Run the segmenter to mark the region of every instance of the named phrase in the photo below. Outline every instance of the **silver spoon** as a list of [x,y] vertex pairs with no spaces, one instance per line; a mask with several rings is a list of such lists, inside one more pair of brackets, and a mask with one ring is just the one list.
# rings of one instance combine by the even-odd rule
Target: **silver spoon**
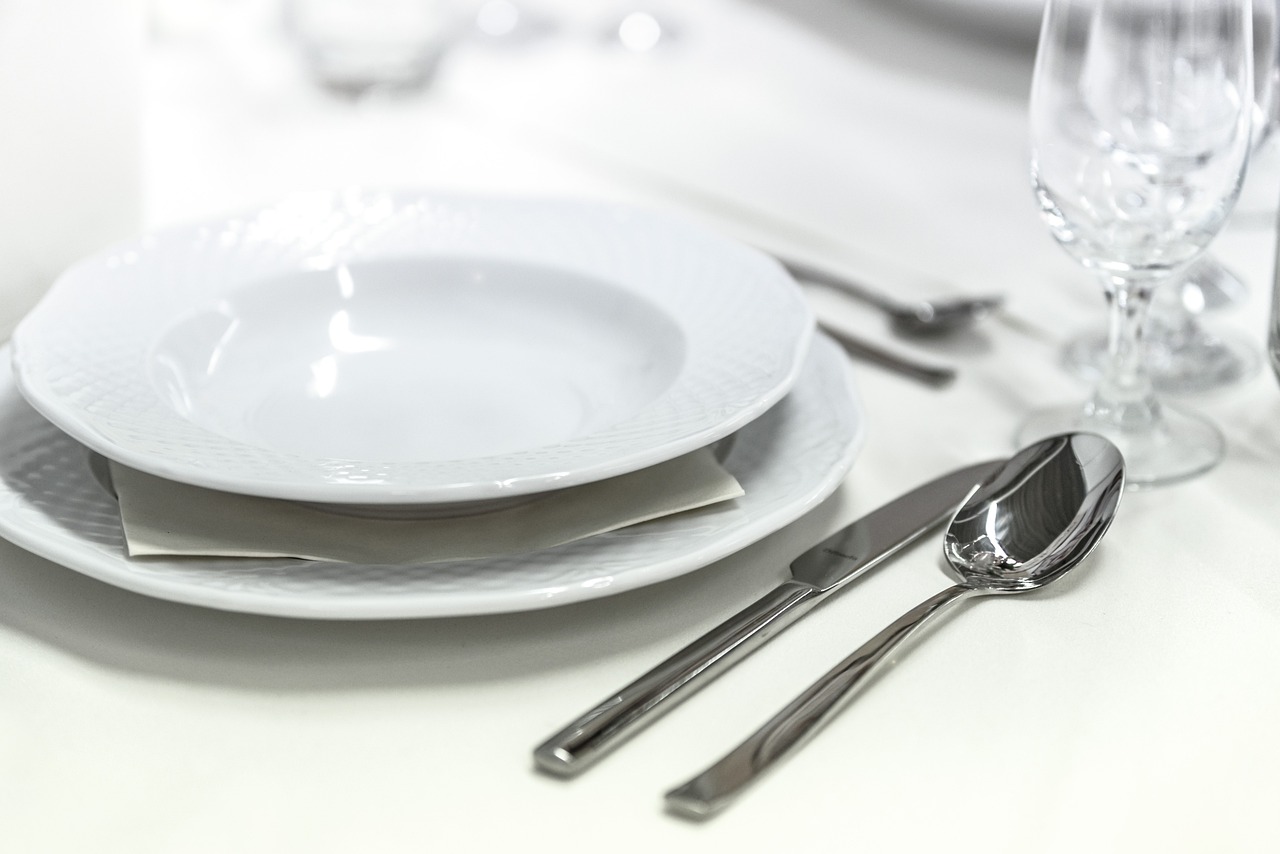
[[1003,297],[995,295],[986,296],[941,298],[908,302],[896,299],[860,283],[804,263],[775,256],[794,278],[835,288],[876,308],[888,315],[895,331],[908,336],[938,336],[954,332],[971,325],[996,309],[1003,303]]
[[930,620],[961,601],[977,595],[1017,593],[1036,589],[1064,575],[1090,552],[1109,527],[1124,487],[1124,464],[1120,452],[1107,440],[1094,434],[1080,433],[1051,437],[1022,450],[978,486],[957,513],[945,534],[944,554],[959,583],[925,601],[865,643],[725,757],[665,797],[670,810],[689,817],[704,818],[723,808],[745,787],[778,760],[799,747],[843,707],[889,654]]

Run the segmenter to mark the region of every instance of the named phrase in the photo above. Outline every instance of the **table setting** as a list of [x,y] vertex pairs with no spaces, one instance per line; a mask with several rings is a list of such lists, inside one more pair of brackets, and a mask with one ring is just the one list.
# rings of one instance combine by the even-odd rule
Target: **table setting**
[[[948,2],[714,0],[696,4],[282,0],[130,3],[69,26],[85,0],[0,8],[0,43],[69,39],[53,56],[16,48],[0,96],[32,134],[13,148],[1,229],[9,232],[0,367],[0,654],[5,836],[22,851],[702,850],[1273,851],[1280,842],[1269,808],[1280,795],[1280,580],[1280,293],[1276,268],[1280,165],[1272,160],[1275,5],[1256,0]],[[1246,361],[1212,372],[1203,355],[1223,341]],[[86,107],[87,79],[110,92],[111,115]],[[974,798],[995,793],[1018,808],[978,813]]]

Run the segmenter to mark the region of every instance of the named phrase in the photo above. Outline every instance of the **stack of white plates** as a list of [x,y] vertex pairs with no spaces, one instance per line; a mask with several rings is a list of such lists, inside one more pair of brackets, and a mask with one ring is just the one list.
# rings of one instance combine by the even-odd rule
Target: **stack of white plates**
[[[545,607],[634,588],[695,569],[766,536],[810,509],[839,485],[861,444],[864,423],[841,353],[815,333],[800,291],[773,260],[678,220],[629,208],[584,202],[469,198],[426,193],[354,191],[305,195],[235,218],[159,232],[85,260],[64,274],[13,336],[11,370],[0,371],[0,535],[75,570],[138,592],[212,607],[293,616],[355,618],[454,615]],[[392,516],[414,509],[480,512],[501,502],[621,475],[663,462],[733,435],[724,464],[746,491],[740,499],[527,554],[417,566],[367,566],[282,559],[128,558],[113,496],[93,477],[88,450],[155,476],[216,490]]]

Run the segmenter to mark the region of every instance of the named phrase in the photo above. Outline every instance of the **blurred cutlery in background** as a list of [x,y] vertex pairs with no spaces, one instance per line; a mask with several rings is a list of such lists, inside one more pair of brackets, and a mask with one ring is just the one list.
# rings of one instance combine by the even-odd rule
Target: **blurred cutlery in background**
[[998,294],[970,297],[949,297],[930,300],[906,300],[898,299],[861,282],[806,263],[781,257],[774,254],[775,258],[797,279],[815,284],[832,287],[884,312],[890,318],[894,331],[907,336],[938,336],[962,330],[969,327],[1001,306],[1004,298]]
[[850,356],[865,361],[936,388],[945,387],[954,381],[957,372],[952,368],[920,362],[913,358],[869,341],[844,329],[837,328],[819,319],[819,327],[843,347]]

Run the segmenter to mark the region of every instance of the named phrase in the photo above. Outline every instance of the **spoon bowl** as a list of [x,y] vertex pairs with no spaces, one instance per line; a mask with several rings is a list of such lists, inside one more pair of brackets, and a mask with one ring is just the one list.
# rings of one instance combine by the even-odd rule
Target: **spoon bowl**
[[1019,451],[977,487],[957,512],[946,532],[943,551],[950,571],[960,582],[913,608],[841,662],[723,759],[666,796],[669,809],[686,817],[705,818],[717,812],[774,763],[803,744],[838,713],[899,646],[931,620],[964,599],[979,595],[1017,593],[1037,589],[1062,577],[1090,553],[1107,530],[1115,514],[1124,486],[1124,460],[1112,442],[1094,434],[1074,433],[1049,437]]
[[1022,450],[973,492],[956,514],[945,534],[943,552],[949,566],[965,586],[990,593],[1014,593],[1040,587],[1064,575],[1091,551],[1109,527],[1124,486],[1124,464],[1120,453],[1111,442],[1095,434],[1079,433],[1050,437]]

